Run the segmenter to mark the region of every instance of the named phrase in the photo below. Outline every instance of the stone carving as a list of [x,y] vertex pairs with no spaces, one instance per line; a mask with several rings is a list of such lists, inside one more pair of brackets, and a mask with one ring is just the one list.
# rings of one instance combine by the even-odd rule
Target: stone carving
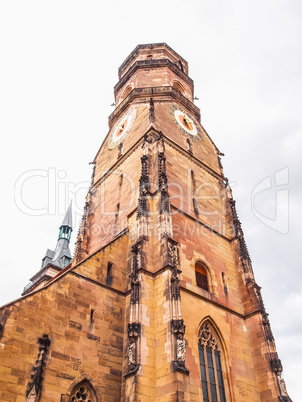
[[180,320],[173,320],[171,321],[171,325],[172,333],[173,333],[176,340],[176,360],[173,361],[173,366],[176,371],[180,371],[184,373],[189,374],[189,370],[186,368],[185,363],[186,346],[184,337],[185,331],[185,327],[183,319],[178,319]]
[[140,187],[139,188],[139,195],[137,213],[137,219],[141,217],[142,216],[147,216],[148,214],[147,195],[149,191],[150,187],[149,175],[148,168],[148,156],[144,154],[141,158],[141,176],[139,182]]
[[156,141],[157,141],[162,138],[162,134],[161,132],[159,133],[152,130],[153,131],[146,132],[144,136],[144,140],[142,144],[142,147],[144,147],[145,143],[146,142],[150,144],[151,144]]
[[218,161],[220,169],[223,169],[223,166],[221,161],[221,157],[219,155],[218,157]]
[[140,324],[138,323],[129,323],[128,326],[128,342],[129,342],[127,350],[128,358],[128,370],[126,376],[132,374],[136,373],[139,367],[139,365],[137,361],[137,340],[140,335]]
[[181,298],[180,294],[179,281],[178,277],[172,273],[171,282],[171,295],[172,299],[180,300]]
[[282,377],[281,373],[278,373],[277,376],[277,380],[279,385],[280,391],[281,396],[286,398],[288,399],[282,399],[286,401],[289,400],[290,400],[288,396],[288,395],[285,382],[283,378]]
[[128,364],[129,366],[136,365],[136,343],[134,338],[130,338],[129,341],[129,345],[127,350],[128,354]]
[[283,370],[282,364],[280,359],[279,358],[277,353],[272,353],[271,356],[270,360],[271,368],[274,373],[281,373]]
[[177,242],[171,239],[167,239],[168,254],[168,258],[169,264],[173,267],[177,267],[177,259],[178,261],[177,252]]
[[94,394],[94,393],[91,389],[90,390],[91,386],[88,382],[84,381],[85,382],[80,383],[73,391],[69,399],[69,401],[73,402],[80,401],[86,401],[91,402],[96,400]]
[[77,358],[73,357],[71,357],[70,362],[70,366],[73,368],[71,369],[78,371],[79,369],[80,364],[81,366],[81,360]]
[[262,323],[265,336],[267,340],[271,342],[274,341],[274,337],[271,328],[270,323],[268,317],[268,315],[265,311],[262,315]]
[[138,338],[140,335],[140,324],[138,323],[129,323],[128,326],[128,336],[129,338],[133,337],[134,338]]
[[185,341],[182,334],[178,334],[177,337],[177,361],[185,361],[186,348]]
[[271,342],[274,341],[274,337],[271,328],[269,320],[268,315],[266,312],[264,304],[261,293],[261,288],[255,281],[255,280],[248,278],[246,282],[248,286],[248,287],[253,293],[257,303],[259,309],[262,315],[262,323],[263,327],[264,335],[267,341]]
[[251,265],[251,261],[245,241],[243,231],[241,227],[241,222],[239,221],[237,213],[235,204],[235,200],[231,198],[229,201],[231,209],[234,228],[235,235],[238,239],[239,242],[240,256],[244,272],[246,273],[252,271]]
[[81,330],[82,328],[82,324],[79,323],[71,320],[69,322],[69,326],[70,326],[77,329],[77,330]]
[[286,402],[292,402],[291,398],[288,395],[284,379],[282,377],[282,373],[283,369],[281,361],[278,357],[278,353],[272,353],[271,356],[270,362],[272,370],[275,373],[279,389],[280,395],[279,400]]
[[205,323],[200,330],[199,339],[200,344],[204,347],[208,346],[215,350],[220,350],[219,345],[215,336],[211,328],[208,323]]
[[159,152],[158,156],[159,170],[159,189],[161,197],[161,201],[160,210],[161,213],[165,212],[169,213],[170,211],[170,206],[168,188],[168,184],[166,172],[166,157],[165,157],[163,152]]
[[0,339],[2,338],[4,331],[5,324],[6,322],[6,318],[5,316],[1,316],[0,319]]
[[87,338],[91,340],[93,340],[99,342],[100,342],[100,337],[98,336],[96,336],[92,334],[87,334]]
[[154,123],[155,121],[154,105],[154,103],[152,98],[150,98],[149,116],[149,119],[150,123]]
[[133,257],[133,269],[131,275],[130,273],[131,287],[131,303],[137,303],[139,300],[139,285],[138,274],[138,270],[141,264],[141,255],[142,243],[141,241],[137,243],[132,247]]
[[265,311],[265,309],[261,293],[261,288],[254,280],[252,281],[247,281],[252,283],[252,285],[256,299],[258,306],[262,313],[266,312]]
[[60,372],[58,372],[57,375],[57,377],[67,379],[72,381],[76,378],[73,376],[71,376],[68,374]]
[[42,338],[38,338],[39,349],[38,356],[36,363],[32,370],[31,380],[28,384],[26,393],[27,401],[39,401],[41,397],[42,388],[44,376],[44,369],[45,369],[47,353],[51,342],[47,334],[44,334]]
[[168,264],[172,266],[171,287],[171,295],[172,299],[180,300],[180,295],[179,280],[177,270],[178,263],[177,246],[177,242],[172,239],[167,237],[167,248]]

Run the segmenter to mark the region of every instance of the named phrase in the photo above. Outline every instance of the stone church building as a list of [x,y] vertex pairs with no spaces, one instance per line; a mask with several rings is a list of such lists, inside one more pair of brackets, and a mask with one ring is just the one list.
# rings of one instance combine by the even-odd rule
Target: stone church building
[[0,401],[113,401],[182,401],[229,402],[290,401],[282,375],[282,366],[277,354],[274,339],[259,287],[256,282],[231,190],[222,168],[221,153],[200,123],[200,110],[194,103],[193,81],[188,74],[188,63],[164,42],[137,46],[118,69],[119,80],[114,88],[115,109],[109,117],[109,131],[94,160],[94,169],[73,259],[68,248],[72,227],[70,206],[60,228],[59,239],[55,250],[47,250],[40,269],[24,290],[22,297],[0,308]]

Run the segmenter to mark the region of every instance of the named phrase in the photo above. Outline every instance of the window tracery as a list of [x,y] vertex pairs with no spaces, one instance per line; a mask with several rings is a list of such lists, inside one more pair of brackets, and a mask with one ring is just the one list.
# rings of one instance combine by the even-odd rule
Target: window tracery
[[200,370],[203,399],[203,402],[226,402],[225,390],[224,385],[221,357],[221,349],[214,332],[207,321],[201,328],[199,335],[199,342],[198,346],[199,350]]
[[76,386],[70,397],[69,401],[74,402],[82,401],[89,402],[96,402],[97,400],[94,394],[94,393],[86,383],[80,383],[80,384]]

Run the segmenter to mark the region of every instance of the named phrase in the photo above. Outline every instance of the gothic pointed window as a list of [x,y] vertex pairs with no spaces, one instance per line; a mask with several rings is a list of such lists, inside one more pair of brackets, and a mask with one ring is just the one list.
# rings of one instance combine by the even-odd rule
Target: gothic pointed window
[[226,402],[226,399],[221,358],[221,350],[216,336],[209,323],[205,323],[201,328],[199,335],[199,343],[198,343],[200,367],[201,383],[202,388],[203,402]]
[[91,386],[87,381],[84,381],[77,385],[71,394],[69,401],[74,402],[84,401],[89,402],[96,402],[97,400],[94,392]]
[[208,291],[209,291],[209,283],[208,278],[207,271],[203,263],[197,261],[195,265],[196,282],[197,286]]

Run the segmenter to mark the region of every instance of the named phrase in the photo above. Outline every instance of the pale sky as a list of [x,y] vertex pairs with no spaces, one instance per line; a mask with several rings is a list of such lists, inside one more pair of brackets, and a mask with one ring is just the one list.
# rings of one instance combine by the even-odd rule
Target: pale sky
[[0,6],[0,86],[1,178],[1,274],[0,305],[18,297],[31,276],[37,272],[46,249],[55,247],[59,227],[70,199],[75,199],[75,224],[72,240],[74,244],[82,211],[83,201],[90,181],[92,161],[108,130],[107,117],[112,111],[113,87],[118,81],[117,68],[138,43],[165,42],[189,62],[189,74],[195,84],[196,105],[201,108],[201,122],[220,150],[226,154],[223,160],[224,172],[232,184],[238,211],[250,253],[257,283],[261,286],[264,301],[271,323],[289,394],[295,402],[300,398],[299,382],[302,371],[302,306],[301,239],[301,173],[302,127],[301,108],[302,78],[302,2],[295,0],[241,0],[157,1],[53,1],[1,1]]

